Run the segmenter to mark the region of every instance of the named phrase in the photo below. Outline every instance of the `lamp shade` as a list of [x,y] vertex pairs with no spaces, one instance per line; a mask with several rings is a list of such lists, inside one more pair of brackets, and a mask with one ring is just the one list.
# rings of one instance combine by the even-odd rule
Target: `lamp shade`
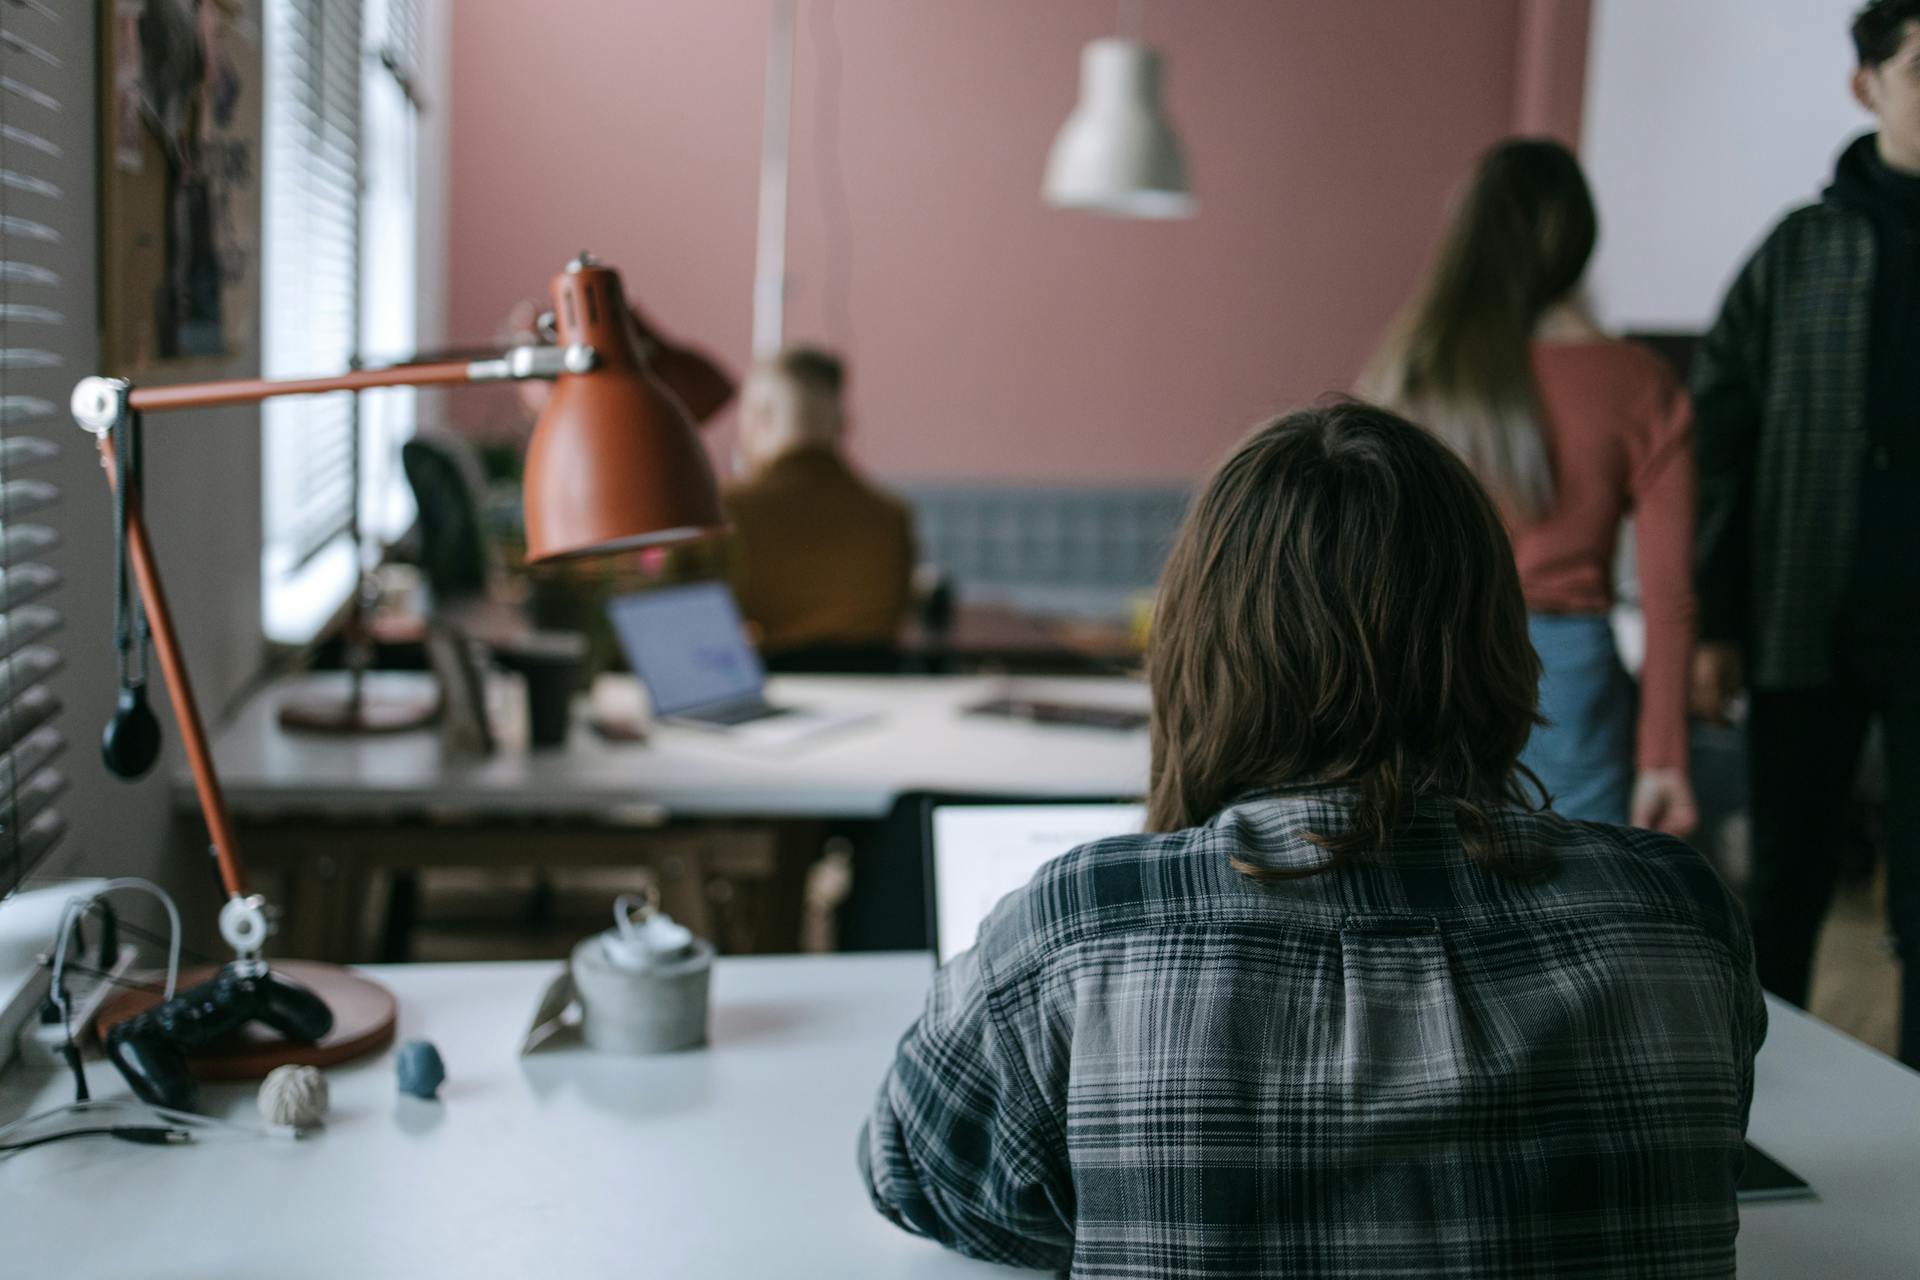
[[583,254],[552,280],[552,296],[558,341],[564,348],[583,343],[595,352],[595,364],[585,372],[560,374],[535,428],[526,459],[524,502],[528,560],[536,562],[629,549],[701,536],[725,524],[709,459],[686,414],[666,400],[645,373],[618,273]]
[[1141,43],[1117,37],[1091,41],[1082,52],[1081,97],[1051,147],[1044,184],[1045,199],[1051,206],[1139,218],[1189,217],[1194,211],[1182,150],[1160,102],[1160,55]]

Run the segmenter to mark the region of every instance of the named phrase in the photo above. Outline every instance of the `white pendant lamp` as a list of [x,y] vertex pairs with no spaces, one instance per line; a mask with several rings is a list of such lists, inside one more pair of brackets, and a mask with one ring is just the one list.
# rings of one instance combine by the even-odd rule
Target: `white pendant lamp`
[[1104,38],[1091,41],[1082,52],[1081,97],[1054,141],[1047,165],[1043,195],[1050,206],[1135,218],[1179,218],[1195,212],[1182,150],[1161,105],[1159,54],[1131,38]]

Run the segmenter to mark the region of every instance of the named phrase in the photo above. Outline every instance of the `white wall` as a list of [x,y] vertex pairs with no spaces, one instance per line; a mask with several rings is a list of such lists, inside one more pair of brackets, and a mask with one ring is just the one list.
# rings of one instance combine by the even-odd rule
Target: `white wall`
[[1873,124],[1853,101],[1847,83],[1854,61],[1848,29],[1861,0],[1596,0],[1590,44],[1582,156],[1599,204],[1602,236],[1589,284],[1602,321],[1617,329],[1701,331],[1710,323],[1731,276],[1782,212],[1817,197],[1844,142]]

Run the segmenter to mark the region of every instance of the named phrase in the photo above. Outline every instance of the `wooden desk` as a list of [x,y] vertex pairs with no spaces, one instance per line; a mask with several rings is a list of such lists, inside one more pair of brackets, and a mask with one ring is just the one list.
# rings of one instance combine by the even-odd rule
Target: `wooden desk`
[[[919,790],[1018,795],[1119,796],[1145,792],[1146,734],[1045,726],[967,714],[965,708],[1013,690],[1024,696],[1143,708],[1149,696],[1142,682],[1114,678],[1000,679],[989,677],[779,677],[769,684],[778,703],[872,712],[872,721],[776,752],[696,730],[661,728],[642,744],[608,742],[592,729],[582,706],[564,747],[538,752],[525,747],[523,704],[514,681],[492,686],[492,713],[503,745],[486,759],[450,758],[432,730],[386,736],[332,737],[291,733],[278,725],[278,707],[286,697],[341,683],[332,673],[278,682],[253,699],[214,738],[215,755],[247,860],[285,909],[277,953],[340,960],[367,958],[360,922],[369,896],[388,873],[437,866],[647,865],[654,869],[670,912],[726,945],[731,937],[707,890],[719,881],[761,885],[753,902],[727,902],[740,936],[792,938],[797,930],[801,882],[829,823],[883,819],[900,795]],[[596,686],[594,704],[610,714],[634,716],[642,706],[632,681],[608,678]],[[420,688],[426,676],[391,672],[372,677],[375,683]],[[179,810],[193,820],[193,793],[184,779],[175,787]]]
[[[373,971],[400,997],[400,1037],[434,1040],[450,1075],[439,1104],[397,1098],[390,1055],[328,1073],[334,1106],[328,1129],[302,1143],[222,1140],[167,1150],[86,1139],[0,1158],[0,1274],[94,1278],[275,1275],[283,1280],[441,1276],[906,1277],[1029,1276],[968,1261],[897,1230],[870,1208],[855,1167],[854,1138],[902,1031],[920,1011],[932,965],[926,955],[721,959],[714,975],[711,1048],[652,1058],[618,1058],[569,1046],[519,1059],[516,1044],[553,965],[400,966]],[[1744,1280],[1911,1280],[1920,1236],[1920,1075],[1774,1002],[1772,1031],[1758,1061],[1752,1138],[1814,1183],[1819,1200],[1744,1206],[1737,1254]],[[55,1105],[72,1095],[65,1074],[15,1072],[0,1080],[0,1122]],[[254,1120],[252,1088],[210,1085],[208,1105],[234,1120]],[[90,1066],[96,1097],[125,1094],[110,1066]]]

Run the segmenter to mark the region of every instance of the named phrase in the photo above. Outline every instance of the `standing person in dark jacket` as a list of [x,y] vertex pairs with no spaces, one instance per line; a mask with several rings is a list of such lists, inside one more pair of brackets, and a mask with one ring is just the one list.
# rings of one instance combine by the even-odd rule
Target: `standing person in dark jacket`
[[1718,719],[1741,686],[1751,694],[1748,727],[1754,860],[1748,903],[1762,983],[1786,999],[1806,1003],[1813,949],[1835,886],[1832,832],[1848,797],[1871,719],[1882,720],[1887,755],[1890,915],[1903,967],[1901,1060],[1920,1067],[1920,248],[1920,0],[1873,0],[1855,18],[1853,94],[1880,122],[1846,149],[1822,201],[1788,214],[1739,273],[1699,354],[1694,379],[1699,502],[1695,555],[1700,641],[1692,677],[1695,712]]

